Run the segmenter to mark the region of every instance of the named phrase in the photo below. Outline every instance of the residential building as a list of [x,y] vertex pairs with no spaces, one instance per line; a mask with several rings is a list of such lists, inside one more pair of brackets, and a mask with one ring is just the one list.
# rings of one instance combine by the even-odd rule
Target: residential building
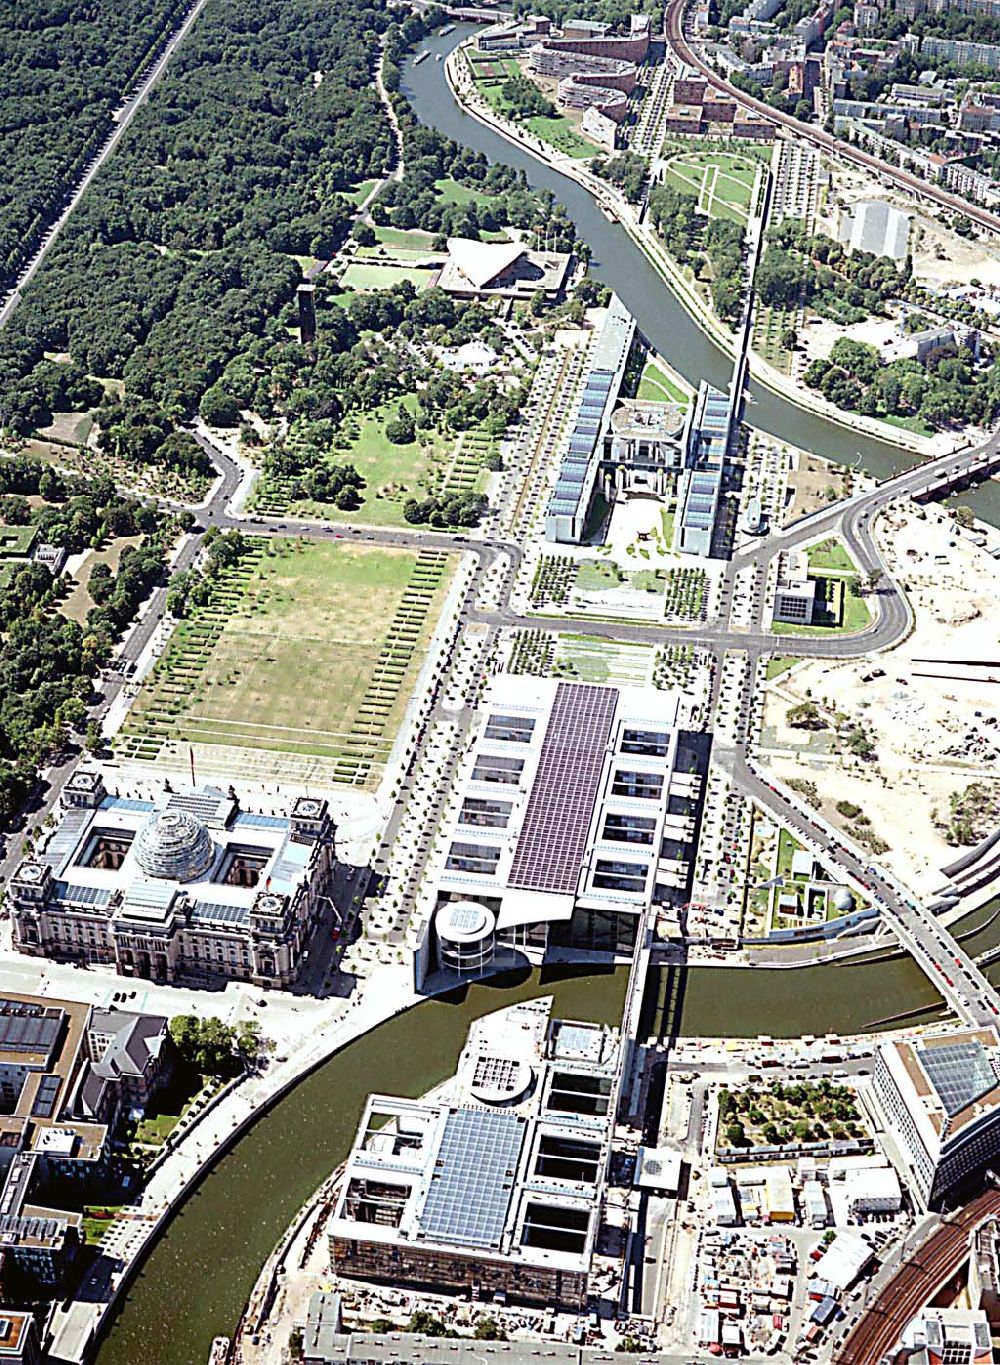
[[976,42],[955,38],[943,38],[928,36],[922,39],[920,49],[921,56],[940,58],[945,61],[974,66],[992,71],[1000,69],[1000,45]]
[[515,1006],[474,1025],[447,1098],[415,1100],[370,1096],[340,1186],[329,1227],[331,1268],[338,1276],[491,1299],[498,1293],[511,1302],[578,1312],[586,1308],[589,1278],[598,1248],[620,1074],[618,1036],[604,1026],[549,1019],[547,1000]]
[[208,785],[165,794],[155,803],[109,796],[99,773],[81,770],[71,777],[64,792],[62,817],[42,851],[22,861],[10,879],[8,897],[14,928],[14,947],[30,955],[114,965],[121,974],[160,981],[236,979],[278,988],[294,982],[306,942],[327,900],[333,870],[334,830],[325,799],[299,797],[285,817],[242,810],[235,796]]
[[601,686],[503,674],[490,682],[443,823],[443,847],[430,869],[417,968],[418,983],[441,968],[473,975],[513,952],[516,960],[542,959],[549,948],[572,947],[630,955],[636,941],[639,921],[651,903],[670,904],[684,899],[696,830],[696,814],[702,781],[695,752],[680,724],[681,695],[649,688]]
[[919,1041],[886,1043],[879,1048],[873,1080],[873,1092],[885,1125],[891,1133],[902,1176],[919,1205],[937,1210],[958,1200],[966,1189],[975,1188],[996,1158],[1000,1136],[1000,1037],[996,1029],[950,1031],[924,1036]]

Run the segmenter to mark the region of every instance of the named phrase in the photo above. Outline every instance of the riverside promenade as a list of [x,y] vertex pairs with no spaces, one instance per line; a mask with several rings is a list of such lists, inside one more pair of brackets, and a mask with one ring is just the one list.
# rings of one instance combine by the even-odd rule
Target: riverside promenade
[[273,1061],[227,1088],[187,1126],[152,1170],[139,1199],[121,1213],[106,1233],[89,1279],[80,1287],[77,1298],[56,1309],[52,1319],[52,1361],[83,1362],[90,1360],[105,1319],[134,1276],[142,1261],[176,1209],[215,1162],[257,1118],[306,1075],[355,1040],[417,1003],[410,963],[375,965],[356,994],[340,1002],[336,1015],[315,1026],[283,1061]]

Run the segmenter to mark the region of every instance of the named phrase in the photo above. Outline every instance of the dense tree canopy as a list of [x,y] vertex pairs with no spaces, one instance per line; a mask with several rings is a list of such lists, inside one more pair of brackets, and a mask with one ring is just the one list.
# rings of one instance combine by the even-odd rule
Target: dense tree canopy
[[112,126],[112,113],[186,5],[186,0],[20,0],[5,7],[0,35],[0,286],[6,284],[36,244],[44,225],[55,217],[64,196]]
[[346,0],[334,7],[317,0],[213,0],[70,222],[0,339],[0,425],[21,433],[43,424],[68,397],[58,386],[43,352],[69,353],[73,364],[68,382],[80,386],[89,374],[124,380],[127,410],[118,421],[104,410],[109,443],[125,441],[128,453],[184,467],[194,452],[164,445],[175,422],[190,416],[229,360],[273,324],[302,276],[295,255],[328,252],[348,227],[352,205],[336,192],[384,169],[390,155],[391,137],[372,79],[378,35],[389,24],[382,0]]

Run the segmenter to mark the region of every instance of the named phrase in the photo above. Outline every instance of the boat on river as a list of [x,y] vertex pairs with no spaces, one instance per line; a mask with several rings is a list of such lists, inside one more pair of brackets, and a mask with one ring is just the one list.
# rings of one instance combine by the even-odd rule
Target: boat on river
[[428,58],[430,54],[428,50],[423,50],[418,54],[414,60],[414,66],[418,65]]

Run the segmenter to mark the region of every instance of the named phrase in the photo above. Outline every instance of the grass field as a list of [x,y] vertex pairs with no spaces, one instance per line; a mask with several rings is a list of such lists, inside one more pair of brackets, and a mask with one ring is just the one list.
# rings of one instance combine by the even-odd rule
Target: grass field
[[502,92],[502,81],[495,79],[476,78],[477,90],[497,113],[522,127],[528,132],[558,150],[573,158],[592,157],[600,151],[599,147],[578,132],[569,118],[561,112],[551,116],[539,115],[525,119],[515,119],[511,107]]
[[377,224],[374,229],[376,240],[381,244],[392,247],[426,252],[431,249],[434,238],[434,234],[419,229],[405,230]]
[[856,565],[844,545],[838,539],[830,538],[809,547],[806,552],[810,569],[856,574]]
[[374,178],[363,181],[351,190],[344,190],[338,191],[342,196],[357,206],[361,204],[378,182]]
[[[376,549],[353,545],[257,540],[238,566],[218,577],[210,603],[179,624],[164,656],[144,685],[115,748],[125,759],[157,761],[162,753],[182,759],[187,745],[224,745],[230,750],[317,757],[327,760],[326,779],[375,786],[410,699],[453,573],[449,556],[437,552]],[[271,760],[264,771],[275,774],[278,765]],[[234,776],[246,766],[234,761]]]
[[434,271],[408,266],[387,265],[354,261],[347,267],[340,281],[344,287],[362,291],[368,290],[387,289],[404,280],[411,280],[418,292],[428,287]]
[[496,197],[458,182],[449,177],[435,181],[435,188],[437,196],[443,203],[464,205],[468,203],[483,204],[489,205]]
[[609,683],[613,685],[649,685],[653,660],[653,650],[647,646],[608,641],[595,637],[570,635],[559,637],[555,650],[553,674],[591,683]]
[[485,492],[488,476],[484,461],[498,449],[495,439],[475,430],[457,434],[432,430],[421,432],[422,440],[398,446],[387,441],[385,426],[401,403],[415,413],[418,398],[413,393],[368,413],[353,413],[343,428],[348,441],[329,453],[332,463],[352,463],[365,480],[361,506],[354,512],[343,511],[328,503],[292,500],[290,484],[272,478],[255,489],[254,508],[268,514],[283,515],[290,512],[341,522],[400,527],[407,526],[403,509],[407,500],[442,492]]
[[686,407],[689,400],[688,394],[652,359],[648,359],[642,373],[636,396],[640,400],[663,401],[672,401]]
[[665,184],[697,198],[699,210],[711,217],[724,217],[745,226],[748,219],[757,168],[752,160],[732,153],[708,151],[683,154],[668,162],[664,178]]

